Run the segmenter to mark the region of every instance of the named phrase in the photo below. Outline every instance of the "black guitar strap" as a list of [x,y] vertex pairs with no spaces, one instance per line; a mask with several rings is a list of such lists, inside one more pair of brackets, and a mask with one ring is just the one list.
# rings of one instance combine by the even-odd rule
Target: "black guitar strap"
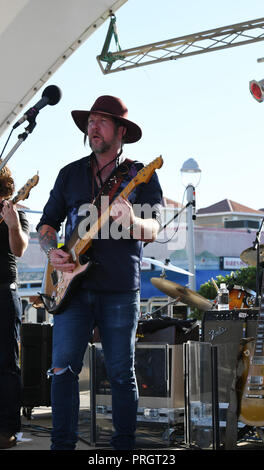
[[124,178],[128,173],[133,162],[132,160],[127,159],[119,165],[109,177],[105,182],[99,192],[93,203],[97,208],[100,212],[100,204],[102,196],[109,196],[109,205],[114,201],[114,197]]
[[[125,159],[113,172],[109,177],[104,183],[98,194],[92,203],[96,206],[98,213],[99,217],[101,213],[101,200],[102,196],[109,196],[109,205],[112,203],[119,187],[124,179],[128,173],[133,162],[133,160]],[[78,223],[73,232],[69,240],[66,244],[67,248],[71,248],[75,243],[79,237],[78,230],[79,225],[82,220],[81,218]],[[83,216],[84,220],[86,216]]]

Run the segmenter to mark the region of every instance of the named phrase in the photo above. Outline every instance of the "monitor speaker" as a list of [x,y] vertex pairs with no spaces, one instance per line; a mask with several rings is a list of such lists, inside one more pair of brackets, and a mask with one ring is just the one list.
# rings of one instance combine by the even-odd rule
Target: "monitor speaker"
[[37,406],[50,406],[50,381],[47,377],[47,371],[51,366],[52,344],[52,327],[50,324],[30,323],[23,323],[21,326],[21,369],[22,391],[22,406],[24,407],[33,408]]
[[[164,408],[184,408],[184,386],[183,363],[183,345],[172,345],[149,343],[137,343],[135,354],[135,370],[137,379],[139,394],[139,408],[153,408],[157,409]],[[96,405],[111,408],[111,393],[110,384],[107,378],[102,347],[100,343],[95,343],[96,347]]]

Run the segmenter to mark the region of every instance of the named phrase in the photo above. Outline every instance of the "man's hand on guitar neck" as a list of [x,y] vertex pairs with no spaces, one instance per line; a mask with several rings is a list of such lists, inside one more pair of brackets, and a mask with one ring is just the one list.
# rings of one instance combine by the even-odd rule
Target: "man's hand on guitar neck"
[[57,248],[57,234],[56,230],[52,227],[48,225],[42,225],[38,231],[39,241],[41,248],[45,251],[48,256],[50,264],[57,270],[64,272],[71,272],[75,269],[75,265],[73,262],[70,254],[59,248]]

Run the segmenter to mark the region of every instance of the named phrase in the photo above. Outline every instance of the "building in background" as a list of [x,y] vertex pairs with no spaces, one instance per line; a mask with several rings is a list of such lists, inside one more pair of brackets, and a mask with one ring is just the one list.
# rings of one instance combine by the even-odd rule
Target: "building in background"
[[[246,266],[240,259],[241,253],[252,246],[264,215],[263,210],[256,210],[226,199],[205,208],[199,209],[196,214],[195,227],[195,255],[196,277],[196,290],[200,289],[200,285],[219,275],[225,275],[242,267]],[[177,217],[167,229],[166,236],[152,244],[147,245],[144,249],[144,256],[157,259],[165,262],[167,258],[176,266],[188,270],[188,265],[184,232],[187,230],[185,216],[182,214],[180,223]],[[142,297],[148,297],[158,295],[158,290],[151,284],[150,277],[158,277],[161,273],[160,269],[152,265],[152,270],[146,269],[142,272]],[[163,213],[163,220],[167,222],[172,217],[174,212],[181,211],[182,205],[164,198]],[[188,277],[174,272],[166,271],[166,278],[182,285],[188,285]]]

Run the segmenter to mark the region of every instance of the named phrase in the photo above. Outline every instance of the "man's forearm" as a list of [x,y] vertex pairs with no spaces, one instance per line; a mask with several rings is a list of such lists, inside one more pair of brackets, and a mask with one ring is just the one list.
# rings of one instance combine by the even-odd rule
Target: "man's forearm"
[[52,227],[48,225],[43,225],[39,228],[38,233],[39,242],[41,247],[45,253],[51,248],[57,248],[57,234],[56,230]]

